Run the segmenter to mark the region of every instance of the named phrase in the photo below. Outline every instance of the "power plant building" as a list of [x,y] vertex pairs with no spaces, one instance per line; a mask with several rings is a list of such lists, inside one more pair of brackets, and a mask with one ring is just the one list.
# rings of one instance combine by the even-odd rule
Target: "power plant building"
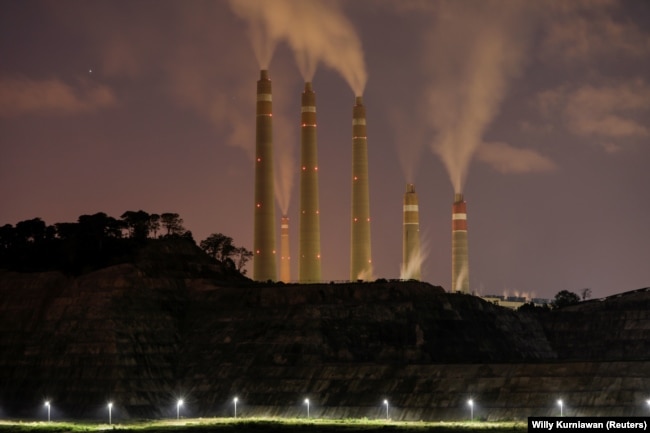
[[273,151],[272,108],[272,87],[267,70],[261,70],[260,78],[257,83],[256,122],[255,188],[254,233],[253,279],[259,281],[276,281],[276,267],[275,226],[276,228],[274,193]]
[[410,279],[421,280],[421,264],[422,260],[420,243],[419,222],[419,213],[418,198],[416,193],[414,184],[407,184],[403,204],[403,258],[401,278],[406,279]]
[[371,279],[373,274],[371,255],[370,219],[369,192],[368,161],[366,125],[366,114],[361,95],[357,97],[353,108],[352,155],[352,210],[351,233],[351,258],[350,277],[351,281]]
[[301,113],[301,158],[300,181],[300,195],[299,244],[299,282],[304,283],[313,283],[322,281],[321,268],[319,196],[318,185],[317,130],[316,111],[316,96],[311,83],[306,81],[304,90],[302,94]]
[[452,209],[452,292],[470,293],[469,282],[468,238],[467,229],[467,218],[466,203],[462,193],[456,193]]

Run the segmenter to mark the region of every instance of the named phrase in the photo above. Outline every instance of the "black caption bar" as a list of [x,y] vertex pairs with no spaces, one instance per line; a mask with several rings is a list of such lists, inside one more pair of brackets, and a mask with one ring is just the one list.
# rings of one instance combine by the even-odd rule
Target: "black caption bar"
[[647,431],[650,417],[528,417],[528,432],[575,432],[580,431],[603,432],[632,432]]

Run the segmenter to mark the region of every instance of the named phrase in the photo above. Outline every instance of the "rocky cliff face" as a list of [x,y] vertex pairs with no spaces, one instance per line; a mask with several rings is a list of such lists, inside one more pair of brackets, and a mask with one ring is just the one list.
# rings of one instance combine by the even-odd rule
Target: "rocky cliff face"
[[[476,415],[486,418],[510,418],[552,414],[557,394],[566,392],[567,407],[590,414],[614,408],[617,414],[633,414],[638,400],[649,386],[650,367],[641,348],[636,355],[614,348],[605,358],[598,358],[598,344],[592,343],[601,327],[583,325],[596,306],[609,312],[610,329],[605,341],[614,343],[616,336],[623,336],[629,347],[641,347],[649,329],[641,318],[650,293],[638,293],[632,302],[606,307],[607,300],[573,316],[569,310],[543,319],[502,309],[473,296],[445,293],[441,288],[415,282],[294,285],[259,285],[238,277],[201,256],[189,245],[166,246],[143,252],[136,264],[125,264],[73,278],[57,273],[21,274],[0,271],[0,402],[6,415],[33,417],[43,416],[43,399],[52,398],[52,417],[104,418],[107,401],[114,401],[114,418],[175,416],[177,397],[185,397],[185,416],[231,415],[233,396],[238,395],[241,414],[300,415],[304,409],[302,401],[309,396],[314,415],[335,417],[382,416],[381,400],[390,398],[393,419],[447,419],[467,416],[466,400],[470,395],[477,400]],[[573,350],[571,341],[582,341],[584,351]],[[600,359],[626,361],[604,363]]]

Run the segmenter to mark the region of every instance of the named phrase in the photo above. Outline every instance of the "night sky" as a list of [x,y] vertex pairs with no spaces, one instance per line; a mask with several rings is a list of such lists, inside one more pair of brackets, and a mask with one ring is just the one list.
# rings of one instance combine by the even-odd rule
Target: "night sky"
[[594,298],[650,286],[650,1],[388,1],[234,0],[32,1],[4,0],[0,5],[0,225],[40,217],[48,224],[76,221],[78,216],[102,211],[117,218],[126,210],[179,213],[197,242],[218,231],[234,238],[234,243],[252,249],[255,95],[259,69],[268,67],[273,84],[275,158],[278,190],[278,238],[281,209],[287,207],[291,222],[293,277],[297,279],[300,98],[305,79],[312,79],[317,97],[323,279],[345,280],[349,276],[352,108],[355,95],[363,93],[367,114],[373,264],[376,278],[399,278],[402,246],[402,203],[406,182],[414,182],[419,196],[421,239],[426,253],[422,279],[449,289],[451,277],[451,208],[455,190],[464,192],[468,209],[471,290],[484,294],[525,294],[550,298],[559,291],[591,288]]

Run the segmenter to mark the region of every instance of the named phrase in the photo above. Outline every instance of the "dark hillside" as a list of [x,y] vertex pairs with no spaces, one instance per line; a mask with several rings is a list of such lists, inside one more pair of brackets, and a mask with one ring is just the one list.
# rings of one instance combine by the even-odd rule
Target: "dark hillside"
[[592,300],[556,310],[548,314],[540,315],[541,322],[549,340],[560,358],[570,360],[581,360],[585,359],[605,361],[650,361],[650,287],[613,296],[603,299]]
[[[114,401],[114,418],[176,416],[176,398],[184,397],[184,416],[231,415],[233,395],[241,397],[240,410],[247,415],[301,415],[304,396],[312,398],[314,415],[332,417],[381,417],[381,399],[390,398],[394,419],[444,419],[465,417],[468,396],[481,400],[475,414],[488,418],[521,418],[530,414],[551,415],[558,392],[567,395],[574,413],[635,415],[638,401],[650,386],[650,363],[646,362],[648,291],[541,314],[526,314],[503,309],[472,296],[445,293],[442,288],[419,282],[392,282],[298,285],[254,283],[205,255],[191,240],[168,239],[149,242],[136,252],[134,261],[75,276],[54,272],[28,273],[0,271],[0,400],[5,415],[33,418],[43,414],[43,399],[52,398],[53,417],[103,418],[107,401]],[[622,338],[629,350],[622,351],[615,338]],[[572,343],[582,348],[573,352]],[[613,345],[607,353],[604,344]]]

